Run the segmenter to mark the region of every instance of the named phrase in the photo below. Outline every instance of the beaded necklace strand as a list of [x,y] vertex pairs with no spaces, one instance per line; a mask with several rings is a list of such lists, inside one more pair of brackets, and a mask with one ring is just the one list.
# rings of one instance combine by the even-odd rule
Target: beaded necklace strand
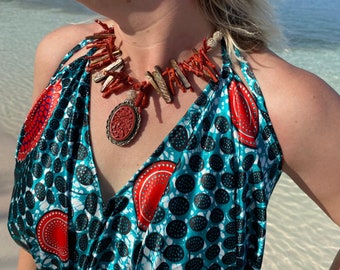
[[87,48],[95,48],[96,52],[88,58],[90,62],[87,68],[87,72],[91,73],[95,83],[102,83],[101,90],[102,96],[106,98],[127,90],[127,99],[115,107],[110,114],[107,121],[106,130],[106,134],[109,140],[114,144],[121,146],[127,145],[134,139],[138,132],[140,127],[142,111],[149,105],[150,92],[154,90],[163,98],[166,103],[172,103],[173,98],[176,94],[176,88],[184,92],[189,91],[194,92],[187,74],[192,74],[203,79],[207,82],[212,81],[217,82],[219,73],[212,61],[209,58],[207,53],[219,43],[223,37],[221,32],[217,31],[208,39],[203,39],[202,46],[199,50],[193,49],[193,55],[188,59],[179,63],[174,59],[170,59],[170,66],[162,70],[159,66],[155,66],[153,72],[147,71],[145,74],[146,80],[139,82],[133,78],[124,70],[125,62],[121,57],[123,52],[115,44],[116,37],[114,27],[111,27],[99,20],[95,21],[102,26],[103,30],[88,37],[90,41]]

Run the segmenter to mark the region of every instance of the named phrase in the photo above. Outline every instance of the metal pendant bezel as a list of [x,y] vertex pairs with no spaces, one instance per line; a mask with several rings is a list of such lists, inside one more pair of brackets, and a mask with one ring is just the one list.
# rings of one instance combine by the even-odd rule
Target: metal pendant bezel
[[[106,133],[107,137],[111,142],[112,143],[118,146],[124,146],[130,143],[136,136],[140,128],[141,119],[141,115],[138,111],[138,109],[131,100],[125,100],[125,101],[117,105],[111,112],[107,120],[106,129]],[[133,111],[135,115],[135,122],[133,128],[133,129],[126,139],[122,140],[117,140],[112,137],[111,134],[110,130],[112,119],[120,108],[124,106],[129,106]]]

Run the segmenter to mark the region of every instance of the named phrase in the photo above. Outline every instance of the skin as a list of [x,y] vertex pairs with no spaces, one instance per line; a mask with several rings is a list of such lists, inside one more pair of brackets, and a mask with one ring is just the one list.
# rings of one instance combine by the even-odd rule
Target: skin
[[[340,180],[337,172],[340,164],[340,156],[337,151],[340,147],[340,97],[331,87],[315,75],[291,65],[264,47],[261,51],[245,55],[258,80],[266,100],[268,110],[284,154],[283,169],[319,206],[336,224],[340,225],[340,186]],[[214,28],[201,14],[193,0],[174,1],[170,0],[157,1],[151,0],[137,1],[97,0],[80,0],[79,2],[109,18],[113,18],[118,42],[122,41],[122,50],[129,58],[130,75],[138,80],[144,80],[145,70],[151,70],[154,65],[167,66],[170,58],[185,59],[191,55],[191,49],[199,46],[202,39],[212,34]],[[167,104],[156,95],[152,94],[150,105],[145,111],[147,125],[142,126],[142,133],[131,146],[122,148],[114,146],[107,140],[102,139],[105,133],[106,119],[112,109],[126,98],[123,93],[106,100],[101,97],[98,84],[93,84],[91,90],[91,115],[90,119],[92,144],[101,183],[103,197],[106,201],[125,184],[150,155],[190,106],[206,83],[196,78],[195,83],[196,94],[184,94],[179,92],[173,104]],[[36,56],[33,101],[37,98],[48,83],[51,76],[64,56],[72,47],[86,36],[102,29],[96,24],[66,26],[51,33],[39,44]],[[36,269],[32,258],[25,250],[20,251],[18,269]],[[219,47],[211,53],[216,64],[220,65]],[[340,269],[340,252],[332,264],[333,269]],[[119,163],[112,158],[119,156]]]

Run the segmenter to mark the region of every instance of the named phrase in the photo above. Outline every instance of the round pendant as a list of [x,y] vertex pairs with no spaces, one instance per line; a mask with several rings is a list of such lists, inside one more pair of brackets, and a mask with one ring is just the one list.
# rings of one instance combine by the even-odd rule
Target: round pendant
[[113,109],[107,121],[106,131],[108,139],[114,144],[119,146],[123,146],[129,143],[136,135],[140,127],[141,116],[137,109],[134,105],[132,101],[127,100],[121,103]]

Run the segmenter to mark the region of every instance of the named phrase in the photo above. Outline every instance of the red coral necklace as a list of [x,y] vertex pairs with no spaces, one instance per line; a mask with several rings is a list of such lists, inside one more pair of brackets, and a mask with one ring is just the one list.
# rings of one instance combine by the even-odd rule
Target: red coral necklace
[[106,98],[123,91],[128,91],[128,96],[126,100],[115,107],[112,111],[108,118],[106,128],[106,133],[109,140],[114,144],[121,146],[127,145],[134,139],[138,132],[140,127],[142,110],[149,105],[150,92],[154,90],[168,103],[172,102],[177,88],[184,92],[193,90],[188,77],[188,73],[202,78],[207,82],[212,81],[217,82],[219,73],[207,54],[209,50],[217,45],[222,38],[222,35],[220,31],[215,32],[211,38],[203,40],[202,48],[198,50],[193,49],[193,55],[188,59],[182,62],[178,62],[174,59],[170,60],[170,67],[166,67],[163,72],[159,66],[155,66],[153,72],[147,71],[145,81],[139,82],[132,78],[124,69],[125,62],[121,57],[123,52],[115,44],[116,36],[113,28],[98,20],[95,21],[103,27],[103,31],[96,33],[86,38],[92,41],[86,47],[98,49],[93,55],[88,57],[90,62],[86,70],[92,74],[94,82],[102,84],[101,88],[102,96]]

